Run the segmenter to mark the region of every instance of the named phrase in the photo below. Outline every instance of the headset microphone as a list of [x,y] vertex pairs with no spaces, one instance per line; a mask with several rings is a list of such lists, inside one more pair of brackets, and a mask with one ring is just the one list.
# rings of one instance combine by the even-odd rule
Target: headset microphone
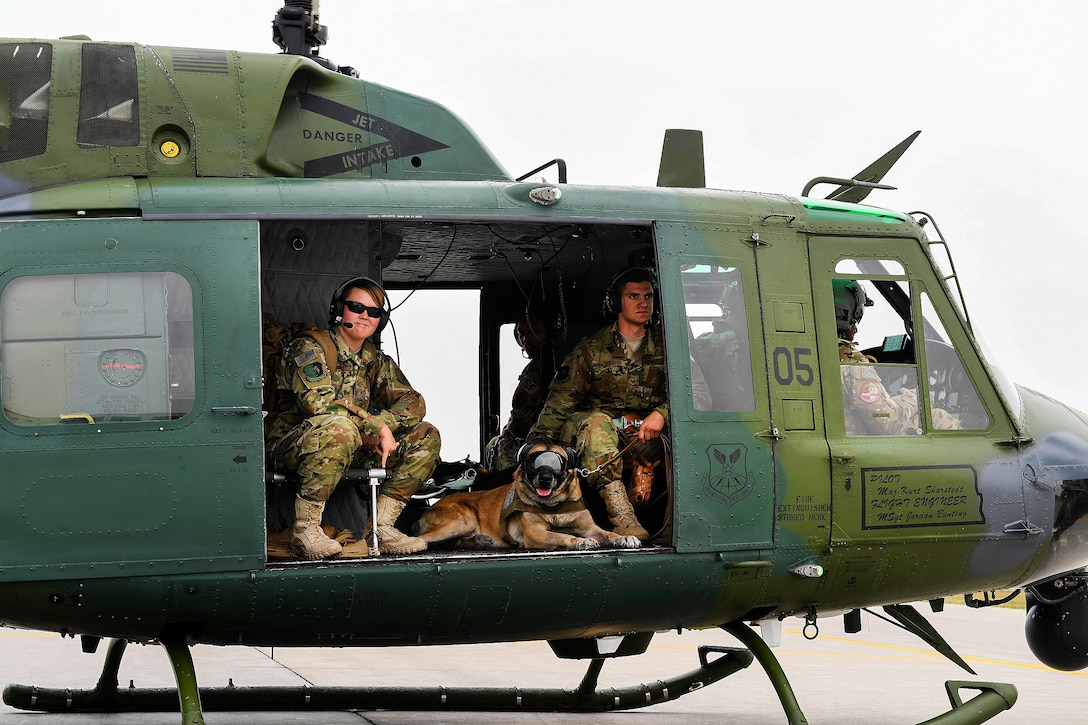
[[353,328],[355,324],[348,322],[340,322],[339,324],[343,327],[349,329]]

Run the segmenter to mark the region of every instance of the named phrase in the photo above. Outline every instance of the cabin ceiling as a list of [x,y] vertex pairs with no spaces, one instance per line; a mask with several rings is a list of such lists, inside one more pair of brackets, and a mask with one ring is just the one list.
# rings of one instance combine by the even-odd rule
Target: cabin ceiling
[[410,289],[416,287],[480,287],[515,283],[526,291],[542,280],[576,285],[584,289],[603,289],[617,272],[631,265],[653,264],[652,234],[649,227],[624,224],[459,223],[418,221],[306,220],[276,220],[263,223],[261,237],[262,289],[266,317],[281,321],[323,321],[330,291],[349,276],[371,276],[390,289]]

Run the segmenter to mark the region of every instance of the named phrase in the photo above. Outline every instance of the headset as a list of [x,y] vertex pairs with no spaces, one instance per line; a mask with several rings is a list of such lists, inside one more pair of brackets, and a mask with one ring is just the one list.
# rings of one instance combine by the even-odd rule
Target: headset
[[655,298],[651,320],[651,325],[659,319],[660,310],[657,278],[653,271],[645,267],[636,266],[625,269],[611,279],[602,302],[602,315],[608,319],[616,319],[621,309],[620,293],[623,285],[631,281],[649,281],[651,285]]
[[343,319],[343,309],[346,295],[350,289],[357,287],[364,289],[368,286],[372,286],[381,291],[383,300],[382,305],[382,311],[376,329],[373,334],[374,338],[378,337],[389,322],[391,310],[389,296],[381,285],[370,277],[357,277],[348,280],[337,287],[333,294],[329,304],[328,313],[329,326],[331,328],[342,323]]
[[539,443],[525,443],[518,451],[516,458],[518,467],[522,469],[523,474],[531,477],[537,466],[538,461],[544,466],[551,468],[557,477],[562,477],[568,471],[576,469],[578,465],[578,455],[576,450],[568,446],[562,446],[567,458],[565,462],[560,462],[557,467],[548,463],[556,463],[548,457],[543,461],[539,461],[542,454],[551,453],[554,458],[560,457],[548,448],[534,453],[530,462],[530,451]]

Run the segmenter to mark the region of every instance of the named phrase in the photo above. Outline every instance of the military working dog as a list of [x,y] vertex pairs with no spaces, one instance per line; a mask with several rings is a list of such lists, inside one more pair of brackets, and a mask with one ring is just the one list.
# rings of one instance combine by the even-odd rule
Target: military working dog
[[518,465],[512,483],[492,490],[455,493],[443,498],[427,510],[415,524],[414,534],[430,544],[445,542],[464,548],[515,548],[549,550],[585,550],[606,546],[614,548],[637,548],[641,545],[637,537],[620,535],[603,529],[595,523],[583,500],[576,470],[576,455],[572,449],[545,443],[524,445],[518,454]]

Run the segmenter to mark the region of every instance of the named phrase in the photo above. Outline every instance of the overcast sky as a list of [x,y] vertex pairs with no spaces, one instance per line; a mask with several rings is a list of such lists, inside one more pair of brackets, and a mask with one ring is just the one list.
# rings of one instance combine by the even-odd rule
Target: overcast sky
[[[517,176],[557,156],[568,161],[570,183],[654,185],[663,131],[672,127],[704,130],[708,187],[798,194],[812,176],[851,176],[916,129],[923,133],[885,180],[899,190],[873,193],[867,202],[904,211],[930,211],[949,240],[975,329],[987,339],[995,360],[1012,379],[1088,411],[1088,377],[1080,372],[1088,351],[1081,318],[1088,235],[1077,219],[1088,195],[1085,89],[1088,84],[1088,4],[1081,0],[883,1],[567,0],[536,2],[505,0],[412,1],[322,0],[319,13],[330,34],[323,56],[358,69],[362,78],[434,99],[465,118],[508,170]],[[8,16],[3,34],[47,38],[81,33],[97,39],[275,53],[269,29],[280,0],[169,4],[132,1],[39,0]],[[448,426],[439,422],[447,442],[442,457],[449,460],[469,452]],[[404,360],[410,377],[429,399],[434,397]]]

